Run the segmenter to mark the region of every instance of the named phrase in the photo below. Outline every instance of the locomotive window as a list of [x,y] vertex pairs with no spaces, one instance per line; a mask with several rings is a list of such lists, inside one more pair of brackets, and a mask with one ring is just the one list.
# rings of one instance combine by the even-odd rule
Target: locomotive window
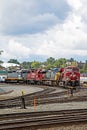
[[67,73],[68,72],[71,72],[72,70],[72,68],[66,68]]
[[79,69],[77,68],[73,68],[73,71],[78,72],[79,72]]

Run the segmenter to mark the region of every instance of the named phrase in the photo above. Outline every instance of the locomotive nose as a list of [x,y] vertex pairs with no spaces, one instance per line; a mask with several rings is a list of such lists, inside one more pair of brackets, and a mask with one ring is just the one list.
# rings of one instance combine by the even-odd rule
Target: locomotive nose
[[71,79],[75,80],[77,78],[76,74],[72,73],[70,76]]
[[73,73],[70,75],[70,78],[73,80],[79,80],[79,76],[77,74]]

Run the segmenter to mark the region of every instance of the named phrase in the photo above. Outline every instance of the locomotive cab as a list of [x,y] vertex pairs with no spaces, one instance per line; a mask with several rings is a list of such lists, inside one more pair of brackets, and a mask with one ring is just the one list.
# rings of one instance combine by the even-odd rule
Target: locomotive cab
[[69,66],[65,68],[63,73],[62,74],[62,79],[67,87],[67,85],[71,86],[76,87],[74,86],[79,86],[80,84],[80,72],[78,67],[74,66]]

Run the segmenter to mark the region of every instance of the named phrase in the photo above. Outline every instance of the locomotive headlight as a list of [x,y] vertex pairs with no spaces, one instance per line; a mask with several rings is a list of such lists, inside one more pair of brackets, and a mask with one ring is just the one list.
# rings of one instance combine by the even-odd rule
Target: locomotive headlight
[[76,77],[75,73],[73,76],[74,77]]
[[70,74],[70,77],[73,77],[74,74]]

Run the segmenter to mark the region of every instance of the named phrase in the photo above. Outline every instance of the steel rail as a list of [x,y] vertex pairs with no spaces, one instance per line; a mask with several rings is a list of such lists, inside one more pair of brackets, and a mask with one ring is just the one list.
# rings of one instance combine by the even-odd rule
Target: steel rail
[[[73,101],[74,102],[78,102],[87,101],[87,96],[81,96],[67,97],[57,97],[59,96],[50,98],[48,94],[48,99],[47,97],[46,99],[44,94],[44,98],[39,97],[35,97],[36,99],[37,106],[38,105],[45,104],[60,103],[67,103]],[[18,101],[15,101],[15,98],[13,101],[7,100],[3,102],[0,103],[0,108],[5,108],[20,107],[21,105],[21,99],[20,97]],[[34,98],[30,99],[29,98],[25,98],[26,107],[27,106],[33,106],[34,105],[33,102]]]
[[11,119],[12,118],[8,119],[4,118],[3,120],[0,120],[0,129],[4,130],[7,129],[7,130],[17,128],[28,127],[26,126],[31,127],[32,125],[32,127],[45,125],[49,125],[52,124],[50,125],[56,124],[69,123],[82,122],[87,121],[87,109],[79,109],[75,110],[71,110],[67,111],[69,110],[65,111],[67,110],[52,112],[54,113],[50,112],[46,112],[45,114],[45,112],[41,114],[42,113],[37,112],[37,116],[36,117],[36,113],[32,113],[31,116],[28,117],[27,115],[27,118],[25,113],[25,117],[23,114],[21,117],[19,113],[19,119],[18,117],[14,118],[14,114],[13,113],[13,118]]
[[[37,101],[37,104],[41,103],[40,102],[41,99],[42,101],[46,99],[47,101],[49,98],[53,98],[57,97],[58,98],[59,97],[67,94],[67,91],[66,90],[61,92],[51,93],[55,91],[55,88],[49,88],[47,89],[43,90],[45,91],[40,91],[35,93],[24,95],[23,96],[25,99],[26,105],[28,105],[32,106],[33,105],[33,101],[35,97]],[[10,99],[2,100],[0,102],[0,108],[5,108],[8,107],[6,108],[13,107],[19,107],[21,104],[21,96],[18,97]]]

